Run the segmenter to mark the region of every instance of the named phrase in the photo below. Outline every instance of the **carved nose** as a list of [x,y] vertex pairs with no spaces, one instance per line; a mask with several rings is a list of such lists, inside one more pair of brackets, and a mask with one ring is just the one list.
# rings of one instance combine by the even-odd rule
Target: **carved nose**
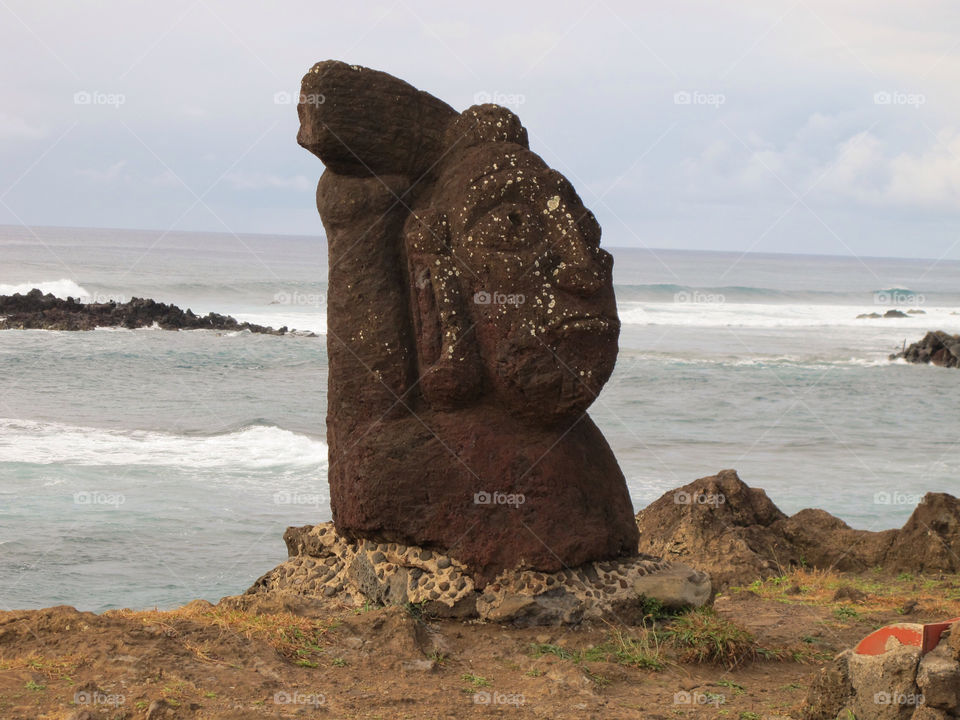
[[559,255],[559,263],[556,270],[556,281],[560,288],[568,292],[582,296],[588,296],[597,292],[602,286],[605,281],[606,265],[603,260],[604,251],[589,247],[580,237],[574,237],[564,242]]

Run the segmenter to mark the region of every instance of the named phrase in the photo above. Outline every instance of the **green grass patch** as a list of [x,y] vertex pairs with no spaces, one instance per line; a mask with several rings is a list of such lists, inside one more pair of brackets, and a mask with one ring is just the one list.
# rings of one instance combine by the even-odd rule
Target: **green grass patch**
[[733,668],[742,661],[757,657],[757,644],[752,633],[721,617],[711,608],[698,608],[676,619],[664,633],[671,643],[690,659],[698,663],[717,663]]

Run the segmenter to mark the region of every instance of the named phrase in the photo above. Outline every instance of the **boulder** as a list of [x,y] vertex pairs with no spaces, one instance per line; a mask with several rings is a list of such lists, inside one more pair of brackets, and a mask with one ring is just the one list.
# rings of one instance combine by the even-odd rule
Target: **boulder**
[[913,343],[901,352],[890,355],[890,360],[903,359],[911,363],[926,364],[932,364],[943,367],[960,367],[960,335],[951,335],[942,331],[936,331],[927,333],[920,341]]
[[891,545],[878,563],[890,571],[901,572],[960,572],[960,501],[948,493],[931,493],[925,495],[903,527],[897,531],[891,531]]
[[782,568],[798,563],[800,558],[796,550],[771,528],[786,517],[769,499],[763,490],[750,488],[738,476],[735,470],[724,470],[714,476],[706,477],[667,493],[637,514],[637,521],[640,531],[640,552],[682,561],[694,568],[709,573],[716,590],[774,574]]
[[851,653],[847,656],[849,677],[853,693],[849,706],[855,717],[876,720],[908,720],[920,703],[920,694],[917,684],[917,670],[920,657],[920,648],[912,646],[897,644],[881,655],[865,655]]
[[960,665],[953,656],[953,652],[947,643],[942,642],[920,660],[917,676],[917,685],[923,697],[923,705],[954,714],[960,713]]
[[848,705],[852,694],[848,665],[850,649],[840,654],[830,663],[820,669],[811,684],[801,716],[803,720],[835,720],[839,715],[842,709]]
[[946,493],[928,493],[902,528],[877,532],[854,529],[822,509],[803,509],[789,518],[772,503],[763,490],[748,487],[733,470],[725,470],[664,494],[637,514],[641,552],[679,561],[710,574],[714,590],[748,584],[756,579],[782,573],[796,564],[853,573],[879,566],[890,572],[960,572],[960,500]]

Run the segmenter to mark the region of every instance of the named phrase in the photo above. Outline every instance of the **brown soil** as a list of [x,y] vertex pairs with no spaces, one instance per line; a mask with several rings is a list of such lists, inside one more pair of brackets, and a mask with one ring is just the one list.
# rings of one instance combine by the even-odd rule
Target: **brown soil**
[[703,615],[726,633],[737,625],[754,635],[717,663],[696,661],[697,650],[710,649],[710,643],[680,649],[665,633],[683,620],[659,620],[657,629],[602,624],[567,628],[519,628],[418,617],[416,608],[348,608],[332,604],[309,618],[267,606],[241,612],[228,602],[215,606],[199,601],[170,612],[112,611],[99,616],[65,607],[0,613],[0,718],[11,720],[45,718],[147,718],[232,719],[275,717],[384,718],[629,718],[722,717],[750,719],[799,716],[810,684],[818,668],[877,626],[903,620],[925,621],[960,616],[960,576],[884,578],[873,572],[858,575],[800,569],[729,591],[715,599],[716,616]]

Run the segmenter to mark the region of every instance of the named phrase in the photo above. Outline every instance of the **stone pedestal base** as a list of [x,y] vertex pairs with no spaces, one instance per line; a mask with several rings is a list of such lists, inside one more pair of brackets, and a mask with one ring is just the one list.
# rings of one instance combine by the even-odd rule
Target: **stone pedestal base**
[[630,623],[639,623],[653,599],[668,608],[697,607],[708,603],[712,595],[709,576],[684,565],[641,555],[611,561],[593,562],[554,573],[521,570],[505,571],[480,589],[460,561],[419,547],[362,540],[354,543],[339,536],[332,523],[288,529],[284,537],[290,553],[289,559],[257,580],[245,595],[290,595],[316,599],[333,598],[357,607],[369,603],[419,606],[424,614],[442,617],[472,618],[529,625],[575,624],[584,620],[607,618]]

